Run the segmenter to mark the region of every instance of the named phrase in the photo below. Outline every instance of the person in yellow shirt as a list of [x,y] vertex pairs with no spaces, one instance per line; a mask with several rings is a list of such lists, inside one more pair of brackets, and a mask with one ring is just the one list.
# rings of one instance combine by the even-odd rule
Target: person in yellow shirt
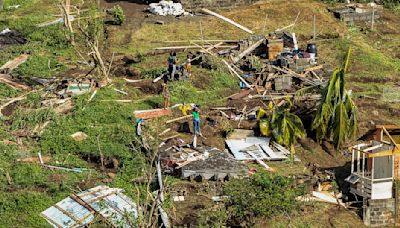
[[193,108],[189,105],[187,105],[184,103],[178,107],[180,111],[181,111],[183,116],[187,116],[188,114],[187,112]]

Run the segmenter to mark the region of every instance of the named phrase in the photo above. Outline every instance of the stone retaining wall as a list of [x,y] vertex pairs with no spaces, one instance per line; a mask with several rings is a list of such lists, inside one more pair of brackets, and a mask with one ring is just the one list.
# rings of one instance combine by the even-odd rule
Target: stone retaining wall
[[383,226],[393,225],[395,221],[395,212],[396,208],[395,204],[395,200],[396,199],[392,198],[391,199],[369,200],[368,199],[367,203],[364,208],[364,216],[363,220],[365,225],[374,227]]

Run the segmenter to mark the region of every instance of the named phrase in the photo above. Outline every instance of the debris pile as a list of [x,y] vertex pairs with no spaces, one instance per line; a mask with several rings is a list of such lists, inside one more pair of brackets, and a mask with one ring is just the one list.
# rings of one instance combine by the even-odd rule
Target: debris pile
[[229,154],[216,148],[205,146],[199,146],[194,148],[190,145],[185,143],[181,138],[174,138],[166,141],[160,148],[160,157],[164,173],[175,174],[180,175],[181,179],[202,180],[225,180],[231,178],[236,178],[245,175],[247,169],[245,165],[237,161]]
[[10,30],[8,27],[0,32],[0,48],[2,48],[11,45],[24,44],[28,41],[27,40],[22,34],[15,30]]
[[372,3],[367,5],[363,4],[352,4],[345,7],[341,8],[330,9],[331,12],[333,12],[334,16],[342,21],[349,23],[353,23],[355,21],[366,21],[375,20],[381,17],[382,11],[383,11],[383,7],[374,3]]
[[179,16],[185,13],[181,3],[175,3],[172,1],[161,1],[158,3],[151,3],[149,6],[148,10],[152,13],[156,15],[164,16],[171,15],[175,16]]

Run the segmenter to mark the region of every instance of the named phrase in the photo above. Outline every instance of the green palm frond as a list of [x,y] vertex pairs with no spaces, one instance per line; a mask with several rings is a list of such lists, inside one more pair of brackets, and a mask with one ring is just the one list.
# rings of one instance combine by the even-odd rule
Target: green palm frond
[[347,93],[346,97],[346,101],[345,104],[349,117],[349,121],[348,137],[353,139],[357,136],[358,130],[357,125],[358,127],[357,115],[358,111],[356,106],[354,104],[350,96]]
[[292,148],[292,146],[295,142],[296,138],[301,138],[305,136],[305,132],[303,124],[300,118],[292,113],[287,109],[280,111],[276,112],[274,117],[271,120],[272,135],[277,142],[287,147]]
[[295,96],[304,96],[305,94],[314,93],[322,93],[322,89],[320,85],[312,85],[314,86],[310,86],[302,88],[296,91]]
[[351,47],[349,47],[346,57],[345,62],[343,67],[344,73],[347,73],[349,65],[350,58],[352,51]]
[[337,150],[338,149],[339,149],[341,144],[345,141],[346,136],[348,133],[349,120],[345,106],[343,102],[341,102],[336,106],[335,111],[335,116],[334,121],[332,126],[332,130],[333,140]]
[[337,150],[342,145],[347,138],[354,138],[357,134],[357,109],[351,98],[347,93],[345,87],[345,75],[349,65],[349,61],[351,53],[351,48],[347,53],[346,58],[342,67],[335,69],[328,84],[323,90],[321,103],[314,118],[312,125],[312,129],[315,130],[318,142],[319,141],[324,138],[330,138],[332,137]]

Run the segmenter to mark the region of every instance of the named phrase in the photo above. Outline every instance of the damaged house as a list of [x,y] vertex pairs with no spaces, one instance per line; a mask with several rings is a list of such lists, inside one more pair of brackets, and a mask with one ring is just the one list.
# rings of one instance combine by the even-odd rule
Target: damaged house
[[363,201],[363,216],[364,224],[370,226],[381,226],[392,225],[399,221],[399,208],[397,202],[400,190],[395,184],[399,177],[400,150],[399,139],[400,126],[385,126],[379,125],[367,134],[366,138],[371,139],[370,143],[362,143],[352,147],[351,150],[352,157],[351,164],[351,175],[346,180],[350,185],[350,192],[355,195],[356,199]]

